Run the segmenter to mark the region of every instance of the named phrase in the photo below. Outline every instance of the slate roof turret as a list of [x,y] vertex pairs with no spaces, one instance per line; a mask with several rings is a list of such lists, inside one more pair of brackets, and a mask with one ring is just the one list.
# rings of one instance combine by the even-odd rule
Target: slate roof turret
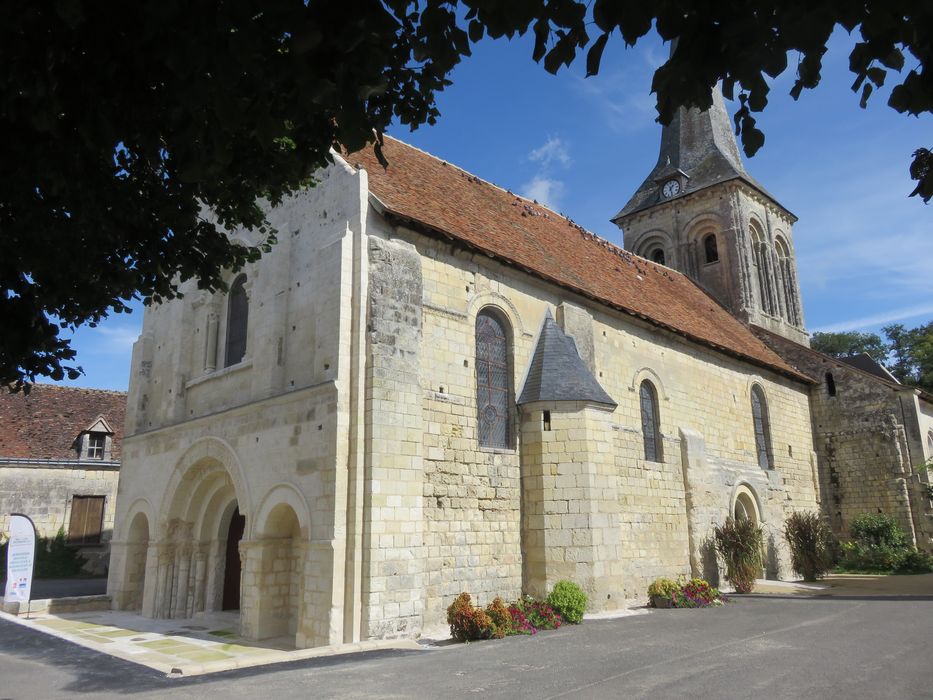
[[516,403],[521,405],[538,401],[579,401],[603,404],[614,407],[618,404],[608,395],[585,365],[578,352],[574,340],[560,329],[549,310],[547,310],[522,391]]

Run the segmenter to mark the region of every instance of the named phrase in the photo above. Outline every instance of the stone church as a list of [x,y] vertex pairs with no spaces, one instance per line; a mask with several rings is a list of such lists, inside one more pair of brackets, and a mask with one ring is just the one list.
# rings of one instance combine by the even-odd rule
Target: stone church
[[[932,399],[808,349],[791,235],[795,217],[745,171],[719,96],[710,112],[685,111],[663,131],[659,163],[614,220],[624,231],[625,250],[582,229],[562,216],[393,138],[386,139],[387,170],[367,151],[336,156],[318,184],[269,211],[280,241],[261,261],[229,276],[229,293],[208,294],[187,284],[184,297],[148,310],[134,351],[109,587],[115,607],[165,619],[238,608],[242,634],[256,639],[285,637],[299,647],[417,634],[444,621],[446,606],[463,590],[480,600],[544,594],[558,579],[570,578],[587,589],[593,610],[613,609],[638,596],[656,576],[718,575],[709,540],[712,527],[730,515],[757,520],[766,528],[768,577],[792,576],[781,529],[790,511],[824,509],[840,523],[883,491],[919,540],[930,518],[913,465],[933,453]],[[873,483],[850,471],[845,453],[861,440],[878,449]],[[833,400],[870,402],[878,422],[846,426]],[[833,398],[825,390],[828,373],[836,375]],[[836,466],[822,471],[820,451]]]

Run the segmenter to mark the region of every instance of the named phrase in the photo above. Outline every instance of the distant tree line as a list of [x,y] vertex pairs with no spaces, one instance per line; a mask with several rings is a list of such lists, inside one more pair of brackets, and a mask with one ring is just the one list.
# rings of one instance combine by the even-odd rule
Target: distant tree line
[[855,331],[832,333],[814,333],[811,337],[811,347],[830,356],[841,358],[866,353],[882,364],[902,383],[916,386],[933,393],[933,320],[914,328],[908,329],[902,324],[893,324],[883,327],[884,339],[879,334]]

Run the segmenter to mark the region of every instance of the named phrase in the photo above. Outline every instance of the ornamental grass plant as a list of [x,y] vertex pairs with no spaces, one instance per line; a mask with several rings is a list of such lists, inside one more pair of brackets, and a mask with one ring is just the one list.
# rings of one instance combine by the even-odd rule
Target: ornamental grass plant
[[714,538],[716,549],[724,564],[726,570],[725,577],[734,586],[737,593],[749,593],[753,590],[755,580],[761,573],[763,566],[762,558],[763,538],[762,528],[750,519],[742,519],[738,520],[728,517],[723,525],[714,527]]
[[798,511],[791,514],[785,521],[784,532],[786,540],[790,549],[792,568],[802,576],[805,581],[812,582],[823,576],[832,567],[832,548],[833,538],[831,530],[818,513]]

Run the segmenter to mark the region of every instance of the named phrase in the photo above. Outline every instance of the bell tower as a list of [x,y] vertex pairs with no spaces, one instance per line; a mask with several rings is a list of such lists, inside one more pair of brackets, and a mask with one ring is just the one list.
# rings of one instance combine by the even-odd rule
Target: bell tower
[[810,341],[805,330],[791,229],[797,219],[745,170],[719,88],[713,90],[713,104],[707,111],[680,108],[670,125],[663,127],[658,162],[632,197],[612,221],[623,230],[624,247],[635,253],[688,275],[740,319],[808,346]]

